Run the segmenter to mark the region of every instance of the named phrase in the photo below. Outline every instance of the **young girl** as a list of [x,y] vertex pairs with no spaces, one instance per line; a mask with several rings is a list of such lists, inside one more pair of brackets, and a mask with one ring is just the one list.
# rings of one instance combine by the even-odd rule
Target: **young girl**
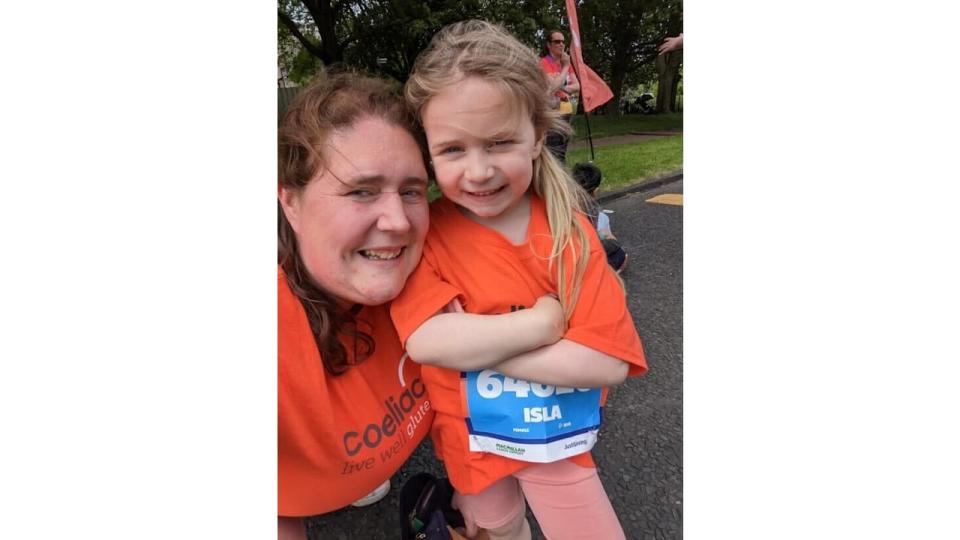
[[589,452],[597,437],[607,387],[647,371],[642,347],[626,305],[621,283],[608,267],[598,237],[581,211],[584,194],[542,143],[548,129],[564,129],[548,106],[547,80],[534,53],[501,28],[478,20],[451,24],[439,32],[418,59],[404,91],[426,132],[433,168],[444,198],[431,205],[431,222],[421,262],[390,309],[393,320],[411,358],[420,363],[436,415],[431,433],[438,453],[458,494],[456,500],[468,523],[485,528],[493,539],[530,539],[524,504],[525,496],[548,539],[625,538],[622,529],[601,484]]

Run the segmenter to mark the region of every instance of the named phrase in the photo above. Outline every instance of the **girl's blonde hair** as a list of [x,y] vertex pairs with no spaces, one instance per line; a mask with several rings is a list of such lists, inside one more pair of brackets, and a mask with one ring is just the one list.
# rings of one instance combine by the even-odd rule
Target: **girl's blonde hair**
[[[542,140],[549,130],[570,134],[570,126],[549,106],[548,79],[535,53],[515,38],[501,26],[478,20],[469,20],[452,24],[440,30],[417,59],[405,87],[405,97],[417,118],[422,118],[422,112],[428,101],[449,86],[469,77],[476,77],[500,87],[510,106],[530,116],[537,140]],[[550,266],[556,265],[558,292],[567,320],[571,315],[579,295],[589,256],[589,240],[577,214],[583,212],[587,199],[586,194],[543,143],[540,154],[534,161],[532,185],[535,193],[545,201],[552,240]],[[573,269],[568,279],[567,264],[573,264]],[[570,251],[569,262],[562,254]]]

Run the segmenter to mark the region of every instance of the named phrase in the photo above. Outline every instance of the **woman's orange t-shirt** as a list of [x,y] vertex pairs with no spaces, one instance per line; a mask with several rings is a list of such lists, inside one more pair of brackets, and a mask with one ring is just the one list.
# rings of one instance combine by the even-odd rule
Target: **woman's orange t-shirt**
[[[458,298],[468,313],[499,314],[533,306],[540,296],[557,292],[555,273],[548,267],[552,242],[544,202],[531,194],[531,214],[526,241],[515,246],[497,232],[469,220],[446,198],[431,204],[431,223],[420,264],[410,277],[401,295],[392,303],[391,314],[402,343],[424,322],[443,308],[454,298]],[[640,375],[648,371],[642,345],[626,303],[623,289],[606,261],[605,253],[594,229],[584,216],[578,216],[589,237],[590,255],[579,298],[569,323],[565,338],[630,363],[629,376]],[[431,431],[435,447],[455,488],[462,493],[477,493],[496,481],[531,464],[489,453],[471,452],[465,418],[467,414],[459,371],[424,365],[422,372],[437,414]],[[595,466],[588,452],[568,459],[582,466]],[[605,388],[600,402],[605,403],[607,392]]]
[[320,514],[339,509],[366,495],[394,474],[416,448],[428,431],[434,415],[418,365],[407,358],[391,322],[387,306],[366,307],[356,316],[376,342],[374,355],[340,376],[333,376],[324,369],[301,302],[289,289],[281,269],[278,273],[278,516],[303,516]]

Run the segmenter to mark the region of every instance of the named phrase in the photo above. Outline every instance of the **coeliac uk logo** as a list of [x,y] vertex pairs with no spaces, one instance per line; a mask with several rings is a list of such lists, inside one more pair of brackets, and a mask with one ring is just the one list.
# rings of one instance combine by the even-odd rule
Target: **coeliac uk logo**
[[400,451],[414,436],[430,409],[430,403],[426,397],[426,388],[419,376],[410,380],[408,385],[403,372],[404,364],[409,357],[405,352],[398,362],[398,371],[399,391],[394,395],[389,396],[382,402],[383,416],[359,429],[345,432],[342,438],[343,447],[347,455],[352,458],[367,449],[371,450],[378,449],[378,454],[357,461],[349,460],[345,463],[341,474],[350,474],[375,467],[379,456],[380,463],[386,462]]

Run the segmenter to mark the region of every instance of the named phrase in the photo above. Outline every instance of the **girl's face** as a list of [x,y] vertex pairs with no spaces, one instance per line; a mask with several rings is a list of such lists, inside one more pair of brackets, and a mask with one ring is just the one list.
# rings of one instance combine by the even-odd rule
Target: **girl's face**
[[280,189],[280,200],[283,210],[295,233],[303,263],[312,278],[344,304],[380,305],[397,297],[420,258],[423,243],[428,227],[427,174],[418,145],[408,131],[377,118],[359,119],[348,129],[333,133],[322,150],[326,164],[303,190]]
[[481,221],[507,214],[518,206],[532,181],[533,161],[539,156],[543,141],[536,137],[532,120],[522,106],[509,104],[505,95],[497,86],[478,78],[470,77],[448,87],[428,101],[423,110],[422,119],[438,184],[444,196],[467,211],[467,215]]

